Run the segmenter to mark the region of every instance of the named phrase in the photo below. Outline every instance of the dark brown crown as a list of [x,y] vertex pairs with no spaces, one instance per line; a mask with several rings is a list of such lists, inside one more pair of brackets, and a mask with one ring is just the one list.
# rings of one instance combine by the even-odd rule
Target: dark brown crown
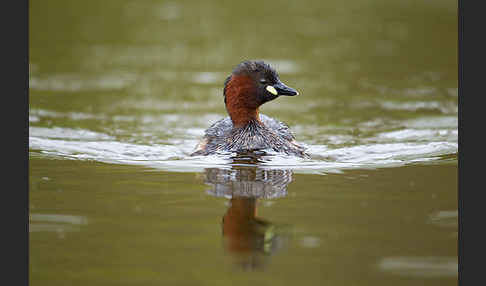
[[[223,95],[226,97],[226,88],[228,83],[233,75],[246,75],[256,80],[263,77],[267,79],[271,82],[276,82],[279,78],[278,74],[275,69],[274,69],[268,64],[263,61],[246,60],[237,65],[233,70],[231,75],[227,77],[224,83]],[[226,99],[225,97],[225,103]]]

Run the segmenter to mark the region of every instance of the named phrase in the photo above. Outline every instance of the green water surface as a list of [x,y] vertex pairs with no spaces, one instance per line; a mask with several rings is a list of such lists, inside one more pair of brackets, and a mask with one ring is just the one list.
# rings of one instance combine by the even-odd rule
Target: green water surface
[[[125,0],[85,1],[29,1],[29,145],[29,285],[421,285],[457,285],[457,1],[357,1],[129,1]],[[276,67],[282,81],[298,90],[300,96],[280,98],[261,107],[261,112],[288,123],[299,141],[313,147],[318,172],[301,163],[275,167],[247,166],[191,167],[183,158],[210,124],[226,115],[222,94],[222,84],[236,64],[246,59],[264,59]],[[146,163],[156,161],[159,147],[168,167],[158,168]],[[381,162],[388,158],[387,147],[394,164],[375,163],[372,156],[379,153]],[[340,159],[352,168],[325,167]],[[400,152],[401,146],[415,146],[414,153]],[[360,162],[360,150],[366,150],[367,162]]]

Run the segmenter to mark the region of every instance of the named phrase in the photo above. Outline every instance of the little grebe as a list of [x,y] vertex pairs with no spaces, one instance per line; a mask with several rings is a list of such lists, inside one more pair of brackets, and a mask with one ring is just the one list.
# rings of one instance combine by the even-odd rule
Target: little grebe
[[260,154],[270,150],[300,157],[308,157],[303,148],[295,140],[287,125],[277,120],[259,113],[259,106],[282,95],[289,96],[294,96],[299,94],[296,90],[287,86],[281,82],[277,73],[272,67],[262,61],[244,61],[238,65],[224,83],[224,100],[229,117],[217,121],[206,130],[204,136],[192,156],[216,154],[222,152],[251,153],[255,152]]

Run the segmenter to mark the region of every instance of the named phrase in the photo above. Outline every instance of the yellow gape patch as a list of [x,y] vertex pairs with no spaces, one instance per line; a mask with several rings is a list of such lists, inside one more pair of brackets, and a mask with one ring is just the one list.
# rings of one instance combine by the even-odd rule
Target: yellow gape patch
[[273,86],[269,85],[266,87],[266,90],[273,94],[274,95],[278,95],[278,92],[277,91]]

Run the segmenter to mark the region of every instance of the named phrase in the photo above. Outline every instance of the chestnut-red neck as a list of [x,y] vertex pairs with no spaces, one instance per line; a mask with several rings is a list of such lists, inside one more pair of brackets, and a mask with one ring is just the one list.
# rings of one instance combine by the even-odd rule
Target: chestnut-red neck
[[260,122],[259,113],[258,109],[259,105],[256,93],[256,88],[253,79],[245,75],[233,75],[227,84],[225,90],[225,96],[226,108],[234,127],[242,127],[248,124],[249,122],[254,121]]

